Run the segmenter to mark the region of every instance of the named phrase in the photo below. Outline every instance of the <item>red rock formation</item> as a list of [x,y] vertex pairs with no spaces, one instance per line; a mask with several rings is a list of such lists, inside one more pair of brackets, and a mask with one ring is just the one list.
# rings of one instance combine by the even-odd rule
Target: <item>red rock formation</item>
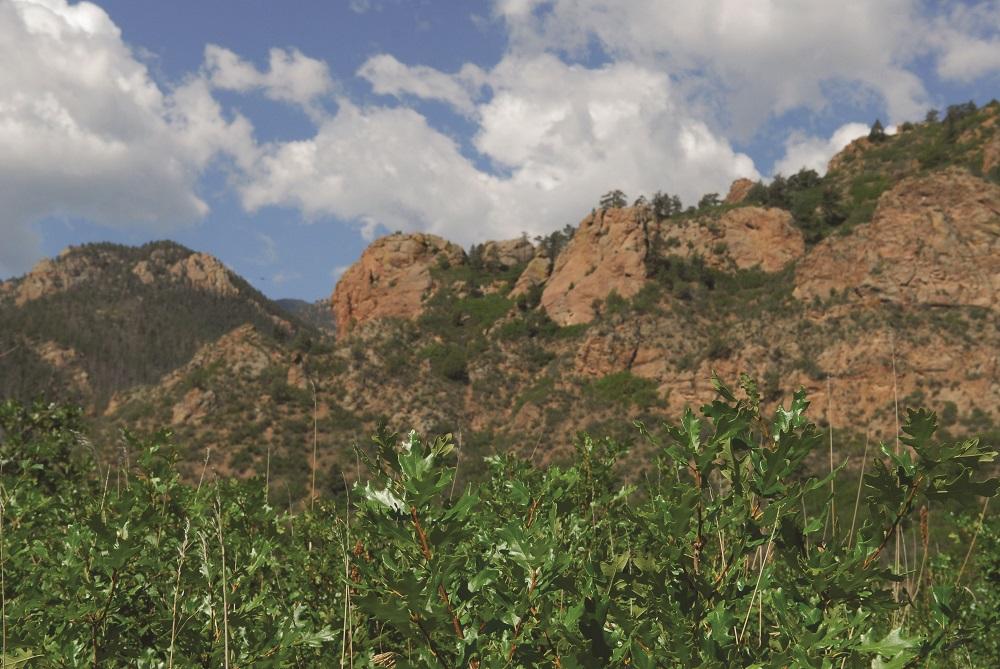
[[434,235],[416,233],[388,235],[373,242],[362,255],[342,276],[338,282],[331,300],[339,339],[343,338],[353,327],[374,319],[389,317],[412,318],[422,313],[424,299],[429,295],[433,282],[430,269],[442,263],[454,265],[466,262],[462,248]]
[[958,167],[930,175],[905,179],[881,197],[871,223],[860,226],[847,237],[834,236],[826,239],[814,248],[797,267],[795,296],[801,299],[822,298],[848,289],[857,300],[979,306],[997,309],[1000,290],[1000,187],[975,177]]
[[551,277],[547,281],[541,302],[549,317],[561,325],[589,322],[594,316],[593,301],[604,299],[613,291],[626,298],[634,295],[642,288],[647,274],[645,262],[648,251],[647,226],[645,219],[646,208],[599,209],[583,220],[570,243],[556,260]]

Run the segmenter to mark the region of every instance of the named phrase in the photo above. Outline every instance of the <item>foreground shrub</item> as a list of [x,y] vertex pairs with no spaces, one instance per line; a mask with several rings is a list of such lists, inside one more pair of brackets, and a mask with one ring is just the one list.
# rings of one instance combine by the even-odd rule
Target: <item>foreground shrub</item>
[[765,418],[754,383],[743,379],[741,398],[720,383],[716,402],[657,433],[638,427],[660,454],[638,486],[622,486],[617,469],[622,447],[581,435],[572,464],[540,470],[508,454],[488,457],[489,479],[456,492],[451,439],[377,433],[367,462],[371,477],[350,492],[350,509],[318,500],[296,515],[272,509],[265,481],[178,481],[164,434],[145,444],[126,435],[119,465],[94,469],[75,413],[52,407],[0,405],[2,591],[7,667],[151,666],[640,667],[895,667],[996,662],[994,645],[963,646],[985,619],[970,614],[965,591],[941,565],[916,574],[897,567],[897,536],[913,516],[920,520],[922,557],[928,556],[927,505],[996,494],[997,480],[976,480],[975,463],[995,457],[974,440],[945,444],[934,441],[935,418],[925,411],[909,412],[898,451],[884,446],[864,479],[866,508],[850,525],[831,508],[831,477],[808,477],[804,462],[825,440],[805,415],[808,403],[800,391],[790,407]]

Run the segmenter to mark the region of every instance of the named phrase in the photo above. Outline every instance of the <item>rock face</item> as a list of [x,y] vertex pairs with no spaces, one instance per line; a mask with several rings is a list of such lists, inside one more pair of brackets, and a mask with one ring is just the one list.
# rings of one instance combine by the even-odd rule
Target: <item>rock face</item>
[[[0,294],[12,295],[17,306],[53,293],[69,290],[79,285],[104,277],[109,269],[120,264],[121,258],[113,252],[69,247],[61,252],[57,258],[40,260],[23,278],[0,284]],[[143,284],[152,285],[158,281],[187,282],[196,288],[222,296],[232,297],[239,294],[232,272],[219,260],[208,254],[187,252],[184,257],[177,259],[178,249],[158,249],[151,252],[148,258],[134,263],[131,267],[132,274]]]
[[20,281],[3,282],[3,292],[13,296],[15,302],[18,306],[51,293],[67,290],[86,282],[100,275],[102,268],[90,259],[74,254],[72,247],[62,251],[57,258],[40,260]]
[[604,299],[613,291],[626,298],[633,296],[642,288],[647,274],[645,262],[648,251],[646,208],[599,209],[583,220],[567,247],[557,258],[541,299],[541,303],[550,318],[561,326],[590,322],[595,314],[592,303]]
[[852,141],[843,149],[832,157],[828,163],[827,168],[827,173],[836,171],[862,154],[872,146],[872,142],[866,137],[861,137]]
[[786,211],[774,208],[742,207],[725,212],[717,218],[702,217],[677,221],[667,220],[660,224],[658,231],[662,243],[661,254],[674,254],[683,256],[700,255],[708,265],[723,269],[747,269],[757,266],[767,272],[779,271],[790,262],[799,258],[806,252],[802,233],[792,223],[792,216]]
[[746,178],[741,178],[736,180],[732,183],[729,191],[724,201],[726,205],[738,204],[744,201],[756,182]]
[[529,293],[533,288],[547,281],[552,271],[552,261],[547,252],[544,248],[540,247],[535,255],[528,263],[524,270],[519,277],[511,293],[512,298]]
[[797,267],[795,295],[798,299],[824,298],[847,289],[857,299],[864,301],[888,301],[906,304],[932,304],[977,306],[997,309],[1000,289],[1000,187],[973,176],[957,167],[930,175],[905,179],[881,197],[872,222],[858,227],[850,236],[826,238]]
[[433,285],[430,269],[443,263],[454,265],[465,263],[465,253],[460,247],[434,235],[417,233],[413,234],[395,234],[378,239],[369,246],[362,255],[340,278],[331,298],[338,338],[343,338],[353,327],[374,319],[389,317],[412,318],[422,313],[423,301],[428,295]]
[[485,265],[493,267],[511,267],[529,262],[533,257],[535,253],[534,247],[526,237],[501,241],[488,241],[483,244],[480,251],[482,260]]
[[185,279],[195,286],[203,290],[220,295],[229,296],[235,295],[239,292],[231,280],[231,273],[222,263],[212,256],[201,253],[194,253],[170,267],[169,274],[176,279]]

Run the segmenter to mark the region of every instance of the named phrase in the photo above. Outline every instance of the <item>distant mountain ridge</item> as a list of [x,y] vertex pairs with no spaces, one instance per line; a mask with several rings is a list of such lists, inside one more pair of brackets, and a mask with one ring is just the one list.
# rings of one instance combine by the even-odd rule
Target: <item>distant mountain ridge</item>
[[[171,427],[197,464],[210,446],[218,472],[243,476],[267,473],[288,485],[290,496],[304,491],[313,437],[319,445],[320,484],[330,489],[354,477],[357,463],[350,446],[381,420],[397,429],[459,434],[464,459],[503,449],[544,461],[562,457],[579,429],[631,439],[628,417],[651,424],[712,398],[712,372],[732,381],[743,371],[757,379],[765,403],[776,403],[795,386],[805,386],[814,402],[813,418],[834,424],[844,454],[860,444],[866,430],[874,438],[890,438],[896,410],[924,404],[939,411],[946,433],[990,432],[1000,414],[1000,103],[978,109],[956,106],[941,121],[903,125],[896,136],[859,139],[833,158],[826,176],[806,171],[764,183],[736,182],[726,198],[706,196],[699,206],[684,209],[663,193],[627,206],[597,206],[578,225],[542,238],[488,242],[466,250],[430,234],[391,235],[374,242],[336,284],[326,314],[338,314],[333,337],[317,305],[293,301],[270,302],[230,272],[183,248],[167,244],[155,259],[152,249],[91,248],[77,270],[73,254],[49,262],[64,270],[0,284],[0,315],[10,315],[17,330],[0,329],[0,351],[20,342],[22,361],[0,360],[0,393],[89,384],[91,350],[39,314],[68,314],[77,331],[103,333],[117,327],[102,351],[123,350],[122,363],[142,370],[105,380],[94,397],[114,397],[108,406],[93,400],[95,420],[110,430],[116,426]],[[165,317],[186,299],[196,299],[200,317],[166,324]],[[59,381],[32,385],[33,370],[59,369]],[[640,442],[631,455],[638,467],[647,455]],[[159,305],[142,324],[143,300]],[[181,343],[163,347],[164,336]]]
[[12,352],[0,360],[0,395],[27,398],[42,392],[72,400],[94,408],[102,408],[114,393],[136,385],[156,382],[163,375],[189,360],[201,345],[213,341],[240,324],[249,323],[282,337],[291,337],[304,325],[210,255],[195,252],[176,243],[164,241],[133,247],[103,243],[68,248],[55,258],[41,261],[27,275],[0,283],[0,349]]

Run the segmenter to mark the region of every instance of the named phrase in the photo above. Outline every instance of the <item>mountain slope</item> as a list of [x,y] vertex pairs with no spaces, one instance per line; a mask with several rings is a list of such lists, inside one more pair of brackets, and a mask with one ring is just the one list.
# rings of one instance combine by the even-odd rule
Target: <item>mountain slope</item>
[[[892,439],[897,412],[923,404],[939,411],[945,430],[954,434],[992,430],[1000,407],[1000,313],[995,296],[1000,280],[1000,175],[990,153],[996,144],[999,104],[980,110],[961,109],[950,122],[915,124],[894,137],[857,141],[834,159],[825,178],[806,171],[765,184],[738,183],[724,203],[707,197],[699,208],[663,207],[662,195],[632,207],[596,209],[578,226],[541,239],[493,242],[465,251],[431,235],[394,235],[375,241],[335,288],[330,309],[338,314],[337,340],[312,332],[291,340],[271,319],[234,321],[222,337],[200,339],[201,347],[163,376],[119,394],[99,419],[106,426],[170,427],[188,450],[190,472],[199,472],[207,450],[218,473],[264,476],[294,497],[307,490],[314,439],[318,452],[318,487],[329,490],[354,477],[358,463],[351,446],[381,420],[398,430],[455,433],[461,445],[462,475],[473,475],[478,455],[505,449],[545,462],[568,454],[578,429],[632,439],[629,417],[650,423],[711,399],[713,371],[730,381],[745,371],[757,379],[769,405],[800,384],[819,405],[812,415],[835,426],[838,460],[871,438]],[[639,443],[630,456],[638,474],[648,454]],[[36,345],[38,358],[63,356],[62,349]],[[8,287],[8,308],[18,298]]]
[[243,323],[250,323],[288,338],[301,324],[212,257],[194,252],[172,242],[155,242],[136,248],[110,244],[91,244],[67,249],[57,258],[43,261],[24,276],[0,284],[0,351],[11,351],[0,362],[0,395],[25,398],[42,392],[97,408],[103,407],[114,393],[137,384],[149,384],[189,360],[198,348]]

